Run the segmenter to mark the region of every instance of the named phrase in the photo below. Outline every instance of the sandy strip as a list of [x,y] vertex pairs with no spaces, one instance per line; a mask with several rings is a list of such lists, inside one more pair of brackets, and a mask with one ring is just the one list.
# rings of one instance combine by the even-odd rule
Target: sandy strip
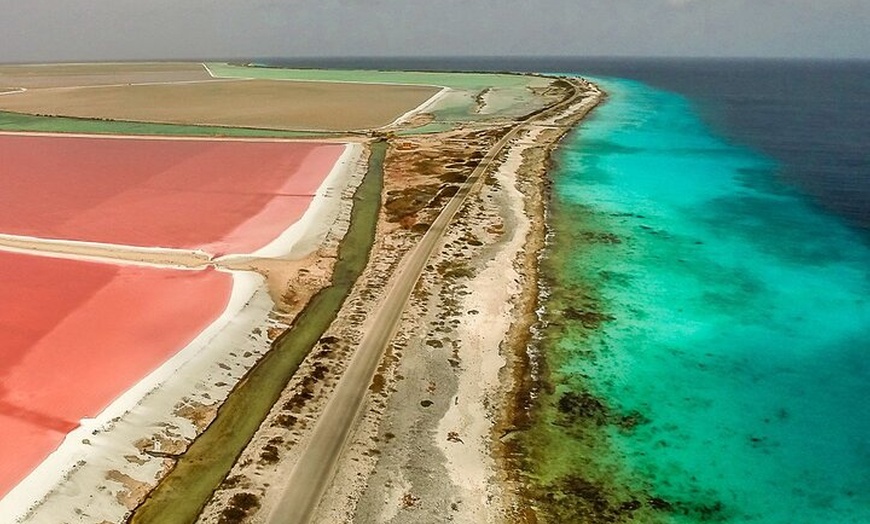
[[[494,174],[508,205],[502,212],[514,226],[506,232],[506,237],[494,256],[478,274],[467,282],[468,290],[459,309],[465,311],[479,311],[475,316],[463,315],[454,335],[462,341],[458,354],[463,364],[463,372],[458,375],[457,391],[439,424],[434,441],[446,459],[445,464],[453,484],[462,491],[464,502],[453,519],[457,522],[487,522],[493,519],[492,499],[498,499],[494,477],[496,469],[489,446],[493,417],[492,408],[498,404],[501,384],[498,374],[507,362],[499,350],[513,321],[516,297],[521,291],[521,278],[513,263],[524,247],[529,230],[530,219],[524,215],[524,195],[515,187],[523,160],[522,155],[526,146],[534,146],[539,133],[532,131],[511,148],[504,162]],[[460,435],[463,443],[458,445],[452,435]]]
[[113,263],[143,266],[198,270],[205,269],[211,262],[211,255],[201,250],[190,250],[154,247],[144,247],[116,244],[83,241],[51,239],[28,236],[4,234],[0,233],[0,250],[11,252],[65,259]]
[[[516,228],[509,232],[511,238],[479,274],[468,282],[468,293],[461,310],[479,310],[477,317],[463,316],[455,334],[463,343],[459,353],[466,371],[459,375],[458,391],[439,425],[435,441],[447,459],[448,470],[454,484],[471,493],[481,507],[485,506],[489,471],[493,468],[486,445],[489,433],[485,407],[486,393],[498,385],[498,375],[505,362],[499,353],[499,346],[511,324],[512,298],[519,291],[518,276],[513,266],[513,260],[523,245],[528,228],[528,220],[522,214],[522,196],[515,187],[513,177],[521,162],[521,149],[512,147],[504,164],[494,174],[504,192],[509,195],[510,212],[517,221]],[[446,438],[451,431],[457,432],[467,439],[464,446],[455,446]],[[465,509],[473,510],[476,506],[463,505]]]
[[412,119],[413,117],[426,111],[433,107],[440,102],[454,90],[444,86],[438,86],[442,89],[424,102],[415,108],[407,112],[400,116],[391,123],[378,129],[384,129],[400,125]]
[[161,85],[174,85],[197,84],[220,82],[228,83],[229,82],[245,82],[253,79],[241,78],[235,79],[226,78],[224,79],[218,78],[203,80],[189,80],[144,82],[88,85],[66,86],[21,88],[15,91],[0,93],[4,95],[9,94],[19,94],[29,90],[34,91],[46,92],[76,90],[84,90],[98,88],[125,87],[138,86]]
[[87,138],[119,140],[180,141],[240,142],[285,143],[329,144],[336,143],[363,142],[367,139],[360,137],[338,137],[334,138],[326,137],[319,137],[315,140],[302,138],[262,137],[234,137],[149,135],[98,134],[92,133],[70,133],[15,131],[0,131],[0,136],[17,136],[50,137],[56,138],[59,136],[71,138]]
[[[141,453],[135,443],[148,440],[159,427],[171,423],[179,437],[190,440],[197,434],[192,424],[176,414],[178,407],[192,391],[191,384],[197,384],[198,394],[215,401],[225,396],[229,386],[219,387],[206,383],[205,377],[215,379],[222,374],[220,365],[232,360],[231,353],[251,344],[250,333],[265,323],[273,304],[262,290],[262,277],[250,272],[233,272],[233,290],[227,307],[221,316],[174,356],[122,395],[94,418],[82,420],[80,427],[68,434],[58,449],[0,501],[0,514],[10,522],[48,522],[81,521],[76,511],[87,505],[88,521],[99,522],[102,518],[116,523],[123,518],[126,509],[119,505],[119,486],[111,486],[112,470],[142,482],[154,482],[154,476],[163,468],[162,459]],[[155,416],[173,419],[155,425]],[[262,340],[258,351],[263,352],[268,346],[268,341]],[[223,381],[230,382],[232,377],[224,377]],[[40,512],[30,515],[37,506]],[[131,461],[125,457],[137,457]]]

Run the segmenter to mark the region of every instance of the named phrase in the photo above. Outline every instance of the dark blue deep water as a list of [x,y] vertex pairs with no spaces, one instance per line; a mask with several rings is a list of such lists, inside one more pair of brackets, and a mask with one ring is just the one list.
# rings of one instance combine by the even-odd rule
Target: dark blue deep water
[[870,231],[870,84],[870,62],[756,61],[641,60],[637,61],[604,62],[592,61],[581,68],[585,73],[634,79],[664,90],[675,92],[687,98],[693,109],[711,129],[725,141],[746,146],[770,157],[778,163],[776,177],[810,197],[813,202],[866,232]]
[[551,244],[543,264],[546,298],[539,349],[548,375],[537,407],[539,414],[525,441],[533,499],[561,521],[651,522],[870,523],[870,141],[870,62],[535,59],[354,60],[345,63],[314,61],[305,65],[397,68],[541,71],[591,76],[609,94],[607,99],[564,143],[557,153],[551,210]]

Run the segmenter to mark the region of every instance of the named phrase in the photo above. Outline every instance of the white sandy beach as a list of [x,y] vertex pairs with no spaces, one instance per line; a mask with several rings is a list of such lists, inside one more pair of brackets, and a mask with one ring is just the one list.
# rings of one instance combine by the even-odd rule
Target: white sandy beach
[[[495,466],[490,449],[490,439],[494,417],[502,392],[499,374],[507,360],[501,355],[502,343],[512,323],[515,297],[521,290],[520,277],[513,264],[524,246],[529,229],[529,218],[524,215],[523,196],[515,186],[522,161],[523,147],[513,146],[505,161],[494,174],[508,205],[502,212],[512,227],[506,232],[500,248],[476,276],[467,283],[468,288],[459,309],[463,311],[478,311],[475,315],[462,315],[455,336],[462,341],[458,353],[463,369],[458,378],[457,390],[438,426],[433,440],[444,456],[447,470],[453,483],[464,495],[460,513],[454,516],[456,522],[489,522],[494,520],[489,501],[498,496],[499,487],[494,476]],[[518,142],[533,144],[534,137],[518,137]]]

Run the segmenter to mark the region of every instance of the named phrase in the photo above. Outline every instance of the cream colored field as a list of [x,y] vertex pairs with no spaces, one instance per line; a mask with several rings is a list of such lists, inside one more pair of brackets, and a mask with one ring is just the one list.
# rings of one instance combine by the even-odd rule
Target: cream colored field
[[0,91],[7,89],[25,88],[26,89],[64,87],[189,81],[206,80],[212,78],[201,64],[193,63],[100,63],[96,64],[58,64],[36,65],[0,65]]
[[337,131],[370,129],[386,125],[423,103],[438,92],[440,88],[427,86],[381,85],[263,80],[209,80],[192,83],[156,84],[49,89],[32,89],[25,92],[3,96],[0,100],[0,109],[15,112],[45,115],[150,122],[244,127],[289,130],[318,130]]

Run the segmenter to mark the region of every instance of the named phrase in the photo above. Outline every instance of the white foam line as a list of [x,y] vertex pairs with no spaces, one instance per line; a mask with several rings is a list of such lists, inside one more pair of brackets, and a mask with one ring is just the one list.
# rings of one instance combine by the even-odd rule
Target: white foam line
[[19,87],[21,88],[16,88],[11,90],[5,91],[0,91],[0,96],[9,95],[19,94],[27,91],[27,88]]
[[[317,247],[322,239],[313,237],[325,236],[335,218],[334,210],[340,205],[341,193],[345,184],[344,180],[362,151],[362,145],[357,143],[346,143],[344,151],[339,157],[319,187],[302,217],[288,227],[274,240],[250,254],[229,254],[216,258],[213,262],[220,263],[236,258],[261,257],[279,257],[291,254],[297,258],[302,258]],[[308,249],[300,245],[305,241],[311,241]],[[333,199],[338,203],[333,206],[328,205]]]
[[262,282],[258,275],[248,272],[232,272],[233,286],[227,307],[218,318],[197,335],[194,339],[158,368],[125,392],[93,418],[81,419],[79,427],[67,434],[58,448],[0,501],[0,514],[5,519],[18,522],[39,503],[82,461],[86,460],[90,447],[82,441],[113,426],[115,422],[135,408],[148,394],[158,388],[201,352],[208,350],[210,344],[243,310]]
[[[101,262],[110,261],[117,264],[182,269],[200,270],[210,263],[212,256],[203,250],[188,250],[172,248],[148,247],[85,241],[43,238],[21,235],[4,234],[0,233],[0,251],[12,252],[56,258],[75,260],[100,261]],[[156,255],[168,257],[195,257],[202,260],[202,266],[194,267],[181,264],[150,262],[133,259],[119,258],[113,255],[112,251],[145,255]],[[67,247],[75,249],[97,249],[105,251],[105,255],[95,253],[83,254],[58,250]],[[33,244],[33,247],[9,245],[2,244],[3,241]]]
[[446,86],[441,88],[441,90],[415,108],[407,112],[400,116],[391,123],[381,127],[380,129],[396,126],[408,120],[414,116],[430,108],[439,102],[451,92],[454,90]]
[[241,80],[256,80],[256,78],[249,76],[222,76],[216,75],[206,63],[202,62],[200,65],[205,68],[205,72],[211,77],[215,79],[222,80],[234,78]]

